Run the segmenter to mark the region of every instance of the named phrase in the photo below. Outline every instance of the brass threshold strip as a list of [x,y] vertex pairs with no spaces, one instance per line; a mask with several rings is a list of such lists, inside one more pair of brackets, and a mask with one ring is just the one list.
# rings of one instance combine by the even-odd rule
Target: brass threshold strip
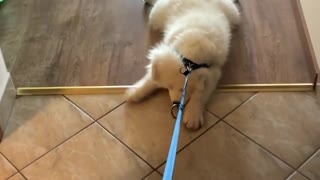
[[[79,95],[84,94],[82,95],[89,94],[120,94],[125,92],[129,88],[133,86],[65,86],[63,87],[23,87],[17,88],[17,96],[44,95]],[[310,91],[314,90],[314,83],[297,83],[295,84],[240,84],[222,85],[218,87],[217,91],[222,92],[294,92],[303,91],[301,92]]]

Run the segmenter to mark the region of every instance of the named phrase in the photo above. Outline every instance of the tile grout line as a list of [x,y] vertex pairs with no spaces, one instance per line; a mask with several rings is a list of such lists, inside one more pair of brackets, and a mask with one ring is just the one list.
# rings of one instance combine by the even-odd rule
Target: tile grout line
[[307,158],[297,167],[296,171],[298,172],[309,179],[309,177],[307,177],[304,173],[299,171],[299,169],[303,167],[303,165],[304,165],[310,160],[319,152],[320,152],[320,147],[316,150],[314,151],[316,152],[314,152]]
[[255,92],[252,96],[248,97],[246,100],[241,103],[236,107],[220,119],[224,120],[222,119],[224,119],[231,114],[237,110],[243,105],[244,105],[250,101],[259,94],[259,92]]
[[161,176],[162,177],[163,176],[162,173],[161,174],[158,170],[158,168],[155,172]]
[[144,180],[152,174],[155,173],[161,176],[162,178],[162,174],[159,172],[157,171],[159,170],[154,170],[148,174],[141,179],[142,180]]
[[188,143],[179,150],[178,149],[177,154],[179,153],[186,148],[191,144],[198,139],[203,135],[210,130],[216,125],[223,120],[219,119],[218,121],[213,124],[209,127],[207,128],[209,129],[207,129],[201,133]]
[[29,180],[28,179],[23,173],[19,171],[19,173],[25,180]]
[[296,171],[296,168],[295,168],[291,165],[285,161],[283,160],[278,156],[269,150],[265,147],[258,143],[254,140],[236,128],[226,121],[224,120],[222,120],[224,123],[239,133],[243,136],[245,137],[252,142],[257,145],[264,150],[269,153],[273,156],[278,159],[289,167],[295,171]]
[[[181,149],[177,151],[177,154],[179,154],[179,153],[190,145],[199,138],[214,127],[216,125],[220,122],[221,122],[221,119],[219,119],[219,120],[210,126],[207,128],[209,129],[207,129],[201,133],[188,143],[182,147],[181,148]],[[166,159],[165,161],[160,164],[160,165],[156,167],[156,171],[157,170],[166,163]],[[162,175],[163,175],[162,173],[158,172],[159,173]]]
[[[159,168],[164,165],[166,164],[166,160],[158,166],[156,170],[157,170],[157,171],[161,176],[165,175],[159,171]],[[177,154],[178,156],[178,153]]]
[[8,177],[4,179],[7,180],[8,180],[18,174],[20,173],[18,171]]
[[3,158],[17,171],[11,175],[10,176],[6,178],[6,180],[10,178],[19,173],[19,172],[18,168],[5,156],[0,150],[0,155],[4,157]]
[[96,119],[98,120],[95,121],[98,121],[106,116],[110,113],[118,108],[126,103],[126,101],[123,102],[113,108],[107,112],[103,114],[103,115]]
[[283,180],[291,180],[289,178],[293,177],[293,176],[295,173],[299,174],[304,177],[308,180],[312,180],[308,177],[307,177],[303,174],[296,170],[292,173],[290,174],[288,174],[290,175]]
[[2,155],[5,159],[6,160],[7,160],[10,165],[17,171],[11,175],[10,176],[5,179],[8,180],[18,174],[21,174],[19,175],[23,176],[24,179],[27,179],[20,171],[6,156],[1,152],[0,151],[0,155]]
[[153,173],[157,171],[155,170],[154,170],[150,172],[141,178],[141,180],[144,180]]
[[208,110],[207,111],[211,114],[215,116],[220,119],[224,119],[235,111],[243,105],[245,104],[252,99],[257,95],[258,95],[258,92],[255,92],[253,95],[247,98],[237,106],[230,111],[226,114],[224,116],[220,117],[214,113],[213,113]]
[[65,98],[71,103],[84,113],[94,120],[94,121],[98,121],[99,120],[113,111],[121,106],[127,102],[125,101],[121,102],[121,103],[113,108],[112,108],[108,111],[96,119],[94,118],[88,113],[74,102],[70,99],[64,95],[62,96]]
[[102,127],[100,128],[102,128],[112,136],[123,145],[130,151],[135,155],[149,166],[153,170],[152,173],[155,169],[156,170],[152,165],[143,158],[126,144],[121,140],[113,134],[113,133],[103,126],[100,122],[96,121],[95,123],[100,126]]
[[[166,164],[166,160],[163,162],[159,165],[158,165],[156,169],[158,173],[162,176],[163,176],[163,172],[162,174],[159,170],[159,168],[165,164]],[[178,153],[177,154],[178,156]]]
[[298,171],[293,171],[293,172],[288,175],[288,176],[283,179],[285,180],[289,180],[289,178],[290,178]]
[[35,159],[23,167],[19,170],[17,171],[20,172],[22,175],[23,173],[21,171],[28,167],[37,161],[42,158],[46,155],[48,154],[59,147],[72,138],[82,132],[90,126],[96,122],[94,121],[91,122],[87,125],[81,129],[77,132],[72,135],[61,142],[59,143],[48,151]]
[[284,179],[285,180],[289,180],[287,179],[291,177],[289,176],[292,176],[296,171],[297,170],[293,170],[293,172],[288,174]]
[[83,110],[83,109],[70,99],[64,95],[61,96],[63,97],[68,101],[83,113],[90,117],[94,122],[95,120],[90,114]]
[[219,119],[219,120],[223,119],[221,118],[215,114],[211,112],[208,110],[205,111],[207,112],[211,115]]

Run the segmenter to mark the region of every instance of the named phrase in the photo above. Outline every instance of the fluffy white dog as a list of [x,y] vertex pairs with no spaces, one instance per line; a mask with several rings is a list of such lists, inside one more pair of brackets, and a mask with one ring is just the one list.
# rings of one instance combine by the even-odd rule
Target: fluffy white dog
[[229,46],[231,38],[231,32],[232,26],[238,24],[240,20],[240,14],[237,7],[232,0],[147,0],[145,1],[153,6],[149,18],[149,22],[152,28],[164,32],[163,40],[149,52],[150,65],[147,66],[147,74],[131,88],[127,93],[127,98],[128,102],[138,102],[150,95],[156,90],[160,88],[168,89],[172,103],[179,103],[185,79],[184,75],[179,72],[183,66],[182,57],[185,57],[197,64],[205,64],[209,66],[208,68],[202,68],[192,71],[189,82],[186,99],[186,104],[183,121],[187,128],[194,129],[200,128],[204,122],[204,113],[207,103],[219,80],[221,75],[221,69],[225,62],[229,51]]

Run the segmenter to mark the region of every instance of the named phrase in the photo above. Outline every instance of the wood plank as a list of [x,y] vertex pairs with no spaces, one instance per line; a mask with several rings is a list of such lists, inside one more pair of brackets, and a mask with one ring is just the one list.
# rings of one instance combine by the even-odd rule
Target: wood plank
[[[6,61],[12,68],[12,76],[17,87],[28,86],[93,86],[116,85],[130,85],[143,76],[145,66],[148,62],[145,56],[149,47],[161,39],[161,34],[149,30],[147,22],[149,8],[146,8],[141,0],[95,0],[91,1],[73,0],[57,0],[53,1],[45,0],[27,0],[22,3],[21,1],[8,1],[0,7],[0,45],[3,50]],[[277,83],[312,83],[314,78],[314,70],[310,65],[310,60],[304,49],[303,39],[300,34],[300,27],[296,19],[292,0],[240,0],[243,17],[243,22],[234,35],[230,57],[225,69],[221,84],[254,84]]]
[[233,84],[244,83],[249,84],[264,83],[294,83],[313,82],[315,72],[311,64],[311,60],[307,58],[307,53],[304,49],[304,45],[299,32],[302,27],[297,22],[293,6],[295,2],[294,0],[239,0],[240,2],[243,19],[241,26],[235,31],[232,43],[232,48],[228,62],[225,68],[225,72],[221,82],[227,84],[231,83]]

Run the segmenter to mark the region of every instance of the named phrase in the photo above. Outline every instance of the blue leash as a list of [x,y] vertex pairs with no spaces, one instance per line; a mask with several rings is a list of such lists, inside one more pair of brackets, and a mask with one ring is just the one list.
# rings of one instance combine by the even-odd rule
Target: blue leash
[[185,80],[183,91],[180,104],[179,105],[179,109],[176,120],[173,134],[169,151],[167,159],[167,161],[164,173],[163,180],[171,180],[173,176],[174,166],[175,166],[176,154],[178,146],[179,139],[180,127],[183,116],[184,109],[185,99],[189,77],[190,73],[191,75],[191,70],[190,68],[186,68],[186,72],[184,73],[186,77]]

